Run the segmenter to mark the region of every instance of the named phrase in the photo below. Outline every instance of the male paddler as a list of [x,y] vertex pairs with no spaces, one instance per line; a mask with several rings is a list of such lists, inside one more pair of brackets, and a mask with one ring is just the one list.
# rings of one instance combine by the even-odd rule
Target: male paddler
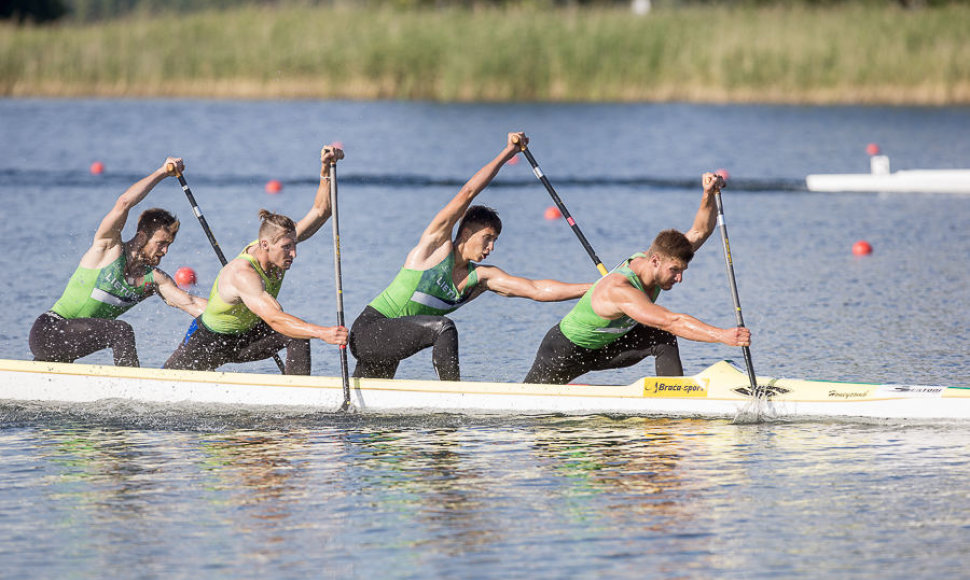
[[[365,308],[352,325],[349,348],[357,360],[354,377],[393,378],[400,361],[433,346],[433,364],[440,380],[460,380],[457,328],[446,315],[486,291],[509,297],[523,297],[538,301],[560,301],[579,298],[591,284],[571,284],[548,279],[534,280],[513,276],[496,267],[478,264],[492,252],[503,225],[494,209],[479,205],[468,207],[498,173],[502,166],[519,152],[518,142],[528,143],[524,133],[509,133],[505,147],[494,159],[473,175],[457,194],[434,218],[424,231],[415,247],[408,253],[403,266],[390,285]],[[457,232],[451,237],[457,223]]]
[[181,158],[169,157],[161,167],[128,188],[118,199],[98,227],[92,244],[83,255],[62,296],[51,309],[37,318],[30,332],[29,344],[36,361],[70,362],[106,348],[112,348],[115,366],[139,366],[134,333],[130,324],[116,318],[151,295],[157,294],[169,305],[196,316],[206,307],[206,300],[190,294],[179,288],[169,276],[157,267],[179,229],[179,221],[166,210],[155,208],[145,210],[139,218],[135,235],[125,243],[121,236],[130,210],[145,198],[159,182],[185,169]]
[[285,374],[310,374],[311,367],[309,339],[316,338],[331,344],[346,344],[348,331],[342,326],[327,327],[316,325],[284,312],[277,299],[285,274],[297,255],[297,244],[311,237],[331,215],[330,192],[330,162],[345,157],[341,148],[324,147],[321,152],[321,168],[319,185],[312,208],[298,223],[282,215],[260,209],[259,216],[262,223],[256,240],[250,243],[221,269],[213,285],[205,311],[191,324],[182,342],[164,365],[168,369],[213,370],[226,363],[250,362],[270,358],[283,348],[287,349]]
[[548,331],[539,347],[535,360],[524,382],[531,383],[564,384],[590,371],[620,368],[634,365],[649,356],[655,356],[656,376],[682,376],[683,372],[677,341],[677,336],[694,341],[723,343],[730,346],[750,346],[750,331],[746,328],[717,328],[686,314],[672,312],[655,303],[662,291],[668,291],[683,279],[683,274],[694,254],[713,232],[716,224],[715,192],[724,186],[723,178],[713,173],[705,173],[702,178],[703,197],[691,229],[685,234],[673,229],[660,232],[646,252],[634,254],[594,285],[562,320]]

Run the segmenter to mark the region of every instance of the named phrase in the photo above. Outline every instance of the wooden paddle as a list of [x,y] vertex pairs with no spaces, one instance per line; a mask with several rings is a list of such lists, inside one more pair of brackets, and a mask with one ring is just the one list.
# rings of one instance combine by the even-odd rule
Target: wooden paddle
[[[170,163],[166,166],[169,171],[174,172],[197,218],[220,262],[224,267],[227,263],[227,260],[212,232],[194,197],[192,192],[182,174],[174,164]],[[285,366],[278,354],[274,354],[273,358],[281,373],[285,373]]]
[[[330,187],[331,217],[333,234],[337,321],[337,326],[344,326],[345,322],[342,287],[342,277],[340,251],[337,178],[336,165],[337,160],[335,154],[330,160]],[[348,366],[347,345],[339,344],[340,361],[344,400],[340,410],[347,411],[351,405],[351,397]]]
[[[722,202],[720,188],[716,188],[714,193],[717,210],[717,220],[721,235],[723,250],[736,316],[737,327],[745,327],[742,313],[727,231]],[[743,345],[742,349],[752,394],[756,398],[764,398],[765,394],[764,390],[758,387],[754,371],[749,347]]]
[[525,143],[520,141],[517,135],[513,137],[513,143],[519,145],[520,149],[532,167],[533,171],[535,175],[545,187],[560,211],[560,212],[572,229],[602,276],[606,276],[608,271],[596,254],[588,241],[549,181],[543,173]]

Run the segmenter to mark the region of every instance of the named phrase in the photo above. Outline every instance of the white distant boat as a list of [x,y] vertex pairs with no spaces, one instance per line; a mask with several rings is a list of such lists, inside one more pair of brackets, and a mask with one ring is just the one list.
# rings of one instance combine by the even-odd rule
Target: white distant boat
[[860,174],[813,174],[806,177],[807,190],[821,192],[853,192],[930,193],[970,194],[970,170],[961,169],[921,170],[905,170],[890,172],[889,157],[883,155],[870,155],[871,172]]

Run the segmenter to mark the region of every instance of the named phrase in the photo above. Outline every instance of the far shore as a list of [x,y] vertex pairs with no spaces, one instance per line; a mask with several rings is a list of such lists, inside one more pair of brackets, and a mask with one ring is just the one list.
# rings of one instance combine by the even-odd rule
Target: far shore
[[525,9],[396,11],[341,7],[246,7],[182,15],[140,16],[93,24],[65,24],[49,27],[0,25],[0,94],[7,97],[52,97],[406,100],[450,102],[662,102],[903,105],[970,105],[970,42],[966,33],[970,4],[909,11],[890,5],[849,4],[822,8],[799,6],[764,8],[697,7],[657,10],[642,18],[620,9],[532,11]]

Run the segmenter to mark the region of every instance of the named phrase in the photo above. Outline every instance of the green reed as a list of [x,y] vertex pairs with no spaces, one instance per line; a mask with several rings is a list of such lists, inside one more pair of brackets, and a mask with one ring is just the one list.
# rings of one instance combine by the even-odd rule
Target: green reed
[[0,92],[5,95],[198,96],[257,98],[378,98],[459,101],[707,101],[914,103],[937,104],[970,103],[970,42],[965,23],[970,22],[970,6],[962,4],[908,12],[891,5],[852,4],[832,7],[662,7],[641,18],[624,9],[456,9],[405,11],[349,7],[244,7],[226,11],[135,16],[101,23],[19,28],[0,24]]

